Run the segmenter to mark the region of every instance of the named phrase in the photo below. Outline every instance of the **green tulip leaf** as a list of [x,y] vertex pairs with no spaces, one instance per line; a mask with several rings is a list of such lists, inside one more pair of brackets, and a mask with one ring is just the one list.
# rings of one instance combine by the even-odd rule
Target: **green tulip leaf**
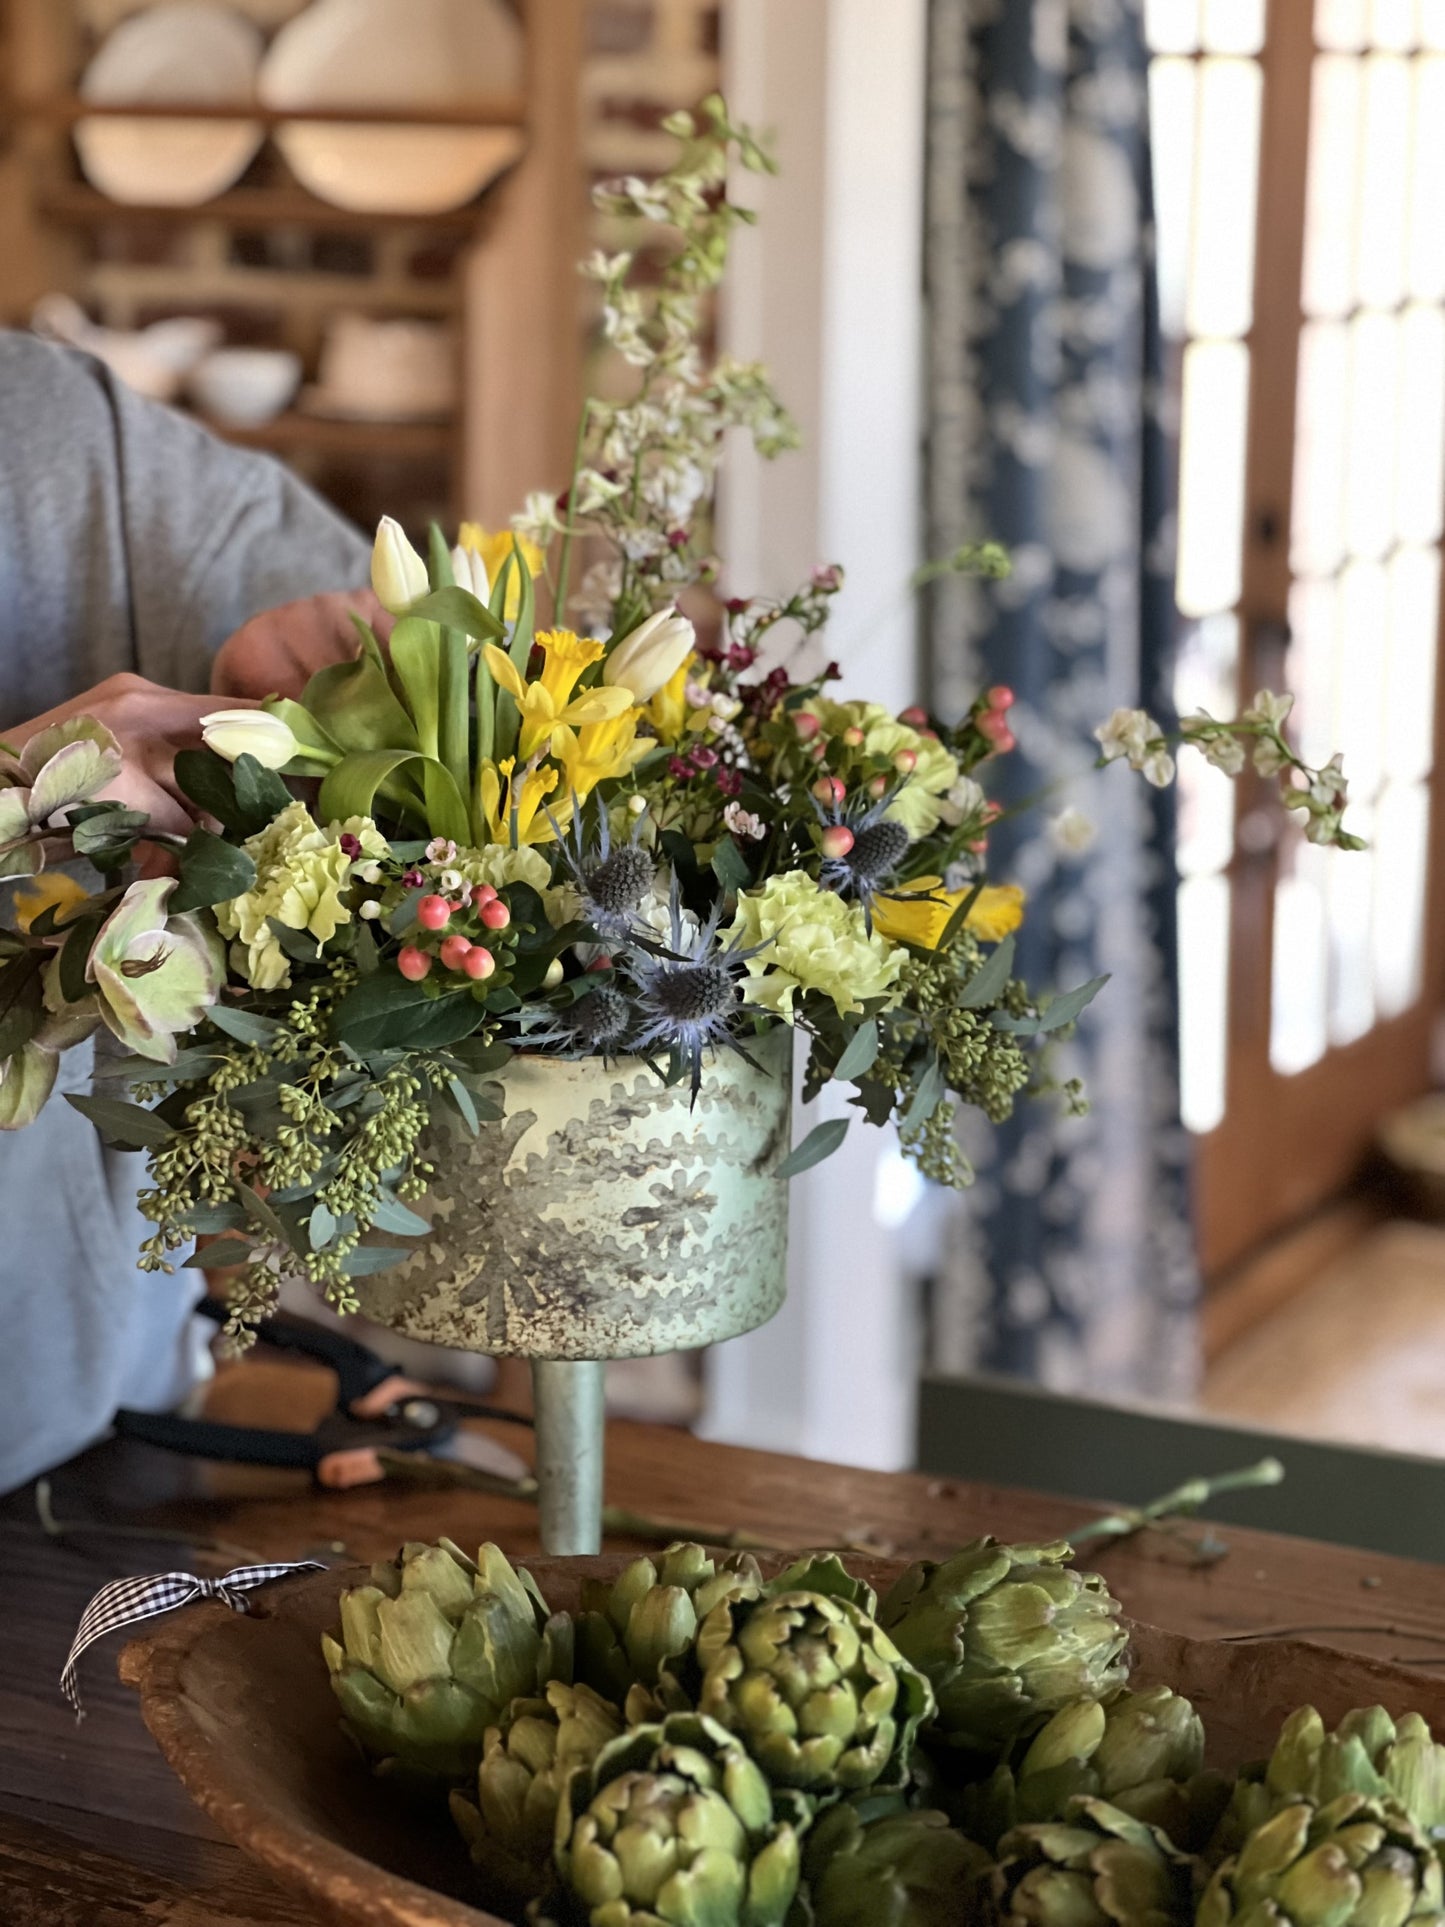
[[351,752],[328,773],[322,784],[318,804],[318,813],[323,821],[343,821],[350,816],[374,816],[376,795],[395,773],[409,763],[420,760],[416,749],[394,747]]
[[413,720],[395,694],[380,659],[366,651],[349,663],[331,665],[315,673],[304,691],[303,702],[319,725],[343,752],[400,749],[416,752],[420,747]]
[[436,589],[408,608],[406,620],[417,618],[457,630],[479,641],[496,641],[505,633],[502,621],[467,590],[451,585]]

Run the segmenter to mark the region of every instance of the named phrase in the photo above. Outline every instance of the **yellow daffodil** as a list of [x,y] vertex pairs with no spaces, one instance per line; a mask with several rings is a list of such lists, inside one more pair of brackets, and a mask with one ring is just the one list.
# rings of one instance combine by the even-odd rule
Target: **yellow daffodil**
[[[463,522],[459,530],[458,543],[460,548],[477,557],[484,568],[487,584],[495,584],[515,544],[520,559],[534,578],[540,574],[544,566],[544,553],[536,543],[508,529],[490,532],[479,523]],[[508,590],[503,618],[514,620],[520,609],[522,586],[519,575],[514,571]]]
[[15,889],[13,899],[17,925],[22,932],[28,933],[36,920],[50,907],[56,910],[56,925],[62,924],[91,899],[87,890],[73,878],[62,873],[47,873]]
[[706,686],[711,669],[693,653],[684,660],[645,706],[644,713],[660,741],[670,746],[677,742],[686,734],[704,727],[710,711],[690,710],[686,694],[689,683]]
[[569,631],[541,632],[536,639],[545,654],[541,677],[525,683],[508,655],[494,644],[483,644],[487,662],[495,683],[513,697],[522,713],[518,752],[524,763],[548,746],[558,725],[578,726],[615,719],[634,707],[632,697],[625,688],[598,686],[573,694],[580,675],[606,652],[600,641],[579,638]]
[[[953,914],[970,892],[943,890],[941,877],[922,877],[898,887],[898,893],[876,897],[872,911],[874,928],[890,941],[906,943],[921,949],[936,949]],[[979,894],[966,919],[966,928],[976,937],[987,942],[998,942],[1021,925],[1026,894],[1018,885],[986,886]]]
[[515,778],[516,760],[508,757],[498,764],[484,763],[480,779],[481,803],[492,839],[499,844],[521,846],[554,841],[554,830],[546,812],[549,807],[554,818],[563,826],[572,814],[570,797],[551,805],[549,801],[560,780],[556,768],[527,767]]
[[618,717],[584,725],[576,731],[567,725],[559,725],[553,734],[553,752],[563,766],[568,790],[581,800],[601,782],[627,774],[655,745],[651,739],[637,737],[637,724],[644,711],[634,707]]

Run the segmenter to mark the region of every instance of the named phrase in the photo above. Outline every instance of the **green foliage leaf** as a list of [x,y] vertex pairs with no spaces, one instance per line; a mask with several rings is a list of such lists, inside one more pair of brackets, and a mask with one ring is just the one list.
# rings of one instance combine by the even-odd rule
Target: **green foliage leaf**
[[75,852],[100,866],[112,864],[129,854],[142,830],[147,826],[149,819],[147,812],[122,808],[111,808],[89,817],[72,829],[72,841]]
[[249,1240],[236,1237],[224,1237],[202,1248],[198,1248],[182,1261],[183,1268],[219,1270],[247,1263],[251,1259],[253,1248]]
[[59,991],[67,1003],[78,1003],[86,996],[90,987],[85,976],[90,953],[96,938],[109,913],[108,906],[97,911],[82,913],[69,923],[65,940],[60,952],[57,970]]
[[312,1251],[324,1249],[335,1237],[338,1229],[338,1219],[326,1204],[318,1200],[312,1209],[308,1221],[308,1237]]
[[342,1261],[342,1267],[346,1275],[352,1277],[371,1275],[390,1269],[411,1255],[407,1248],[374,1247],[363,1245],[358,1247]]
[[479,1121],[475,1105],[471,1093],[460,1079],[454,1076],[448,1079],[447,1088],[448,1094],[472,1136],[476,1136],[479,1129]]
[[415,984],[390,969],[359,981],[338,1003],[331,1017],[332,1036],[362,1055],[384,1049],[420,1050],[445,1048],[477,1030],[485,1018],[485,1010],[469,995],[469,989],[446,991],[432,988],[429,979]]
[[192,831],[179,855],[179,882],[168,903],[168,913],[176,914],[228,901],[248,891],[255,882],[256,872],[254,861],[246,852],[203,828],[198,827]]
[[857,1027],[834,1067],[832,1074],[834,1080],[851,1083],[869,1070],[877,1058],[880,1045],[879,1032],[876,1020],[868,1020]]
[[961,990],[956,1000],[960,1008],[980,1009],[996,1002],[1010,980],[1016,950],[1015,937],[1011,934],[1005,936]]
[[236,1194],[245,1214],[252,1224],[276,1242],[289,1245],[291,1240],[284,1224],[266,1200],[253,1187],[236,1180]]
[[428,1221],[389,1193],[383,1193],[376,1204],[372,1219],[372,1228],[395,1235],[414,1237],[424,1236],[432,1229]]
[[208,748],[179,751],[175,758],[174,769],[177,787],[206,814],[216,819],[233,835],[250,834],[242,826],[242,814],[237,801],[231,765]]
[[1084,984],[1053,998],[1041,1013],[1038,1027],[1045,1033],[1055,1031],[1075,1021],[1081,1013],[1110,979],[1106,973],[1095,977]]
[[206,1014],[211,1024],[236,1041],[249,1045],[269,1045],[278,1037],[284,1027],[279,1020],[252,1011],[218,1003],[209,1008]]
[[726,893],[732,894],[747,887],[752,882],[752,874],[745,856],[735,839],[725,835],[714,847],[711,868]]
[[163,1145],[175,1134],[171,1126],[146,1107],[110,1097],[67,1093],[67,1102],[93,1123],[107,1143],[121,1149],[139,1149]]
[[823,1121],[812,1129],[800,1145],[796,1146],[777,1168],[774,1175],[780,1179],[791,1179],[827,1158],[840,1146],[849,1129],[849,1120],[837,1118]]
[[266,767],[249,754],[243,754],[235,760],[232,771],[237,805],[243,834],[252,835],[262,830],[293,801],[291,793],[279,773]]
[[0,1060],[8,1059],[32,1039],[43,1020],[43,952],[26,950],[0,973]]
[[946,1089],[944,1072],[937,1055],[932,1055],[916,1083],[899,1120],[900,1129],[916,1129],[923,1125],[937,1107]]
[[984,882],[981,878],[971,888],[948,919],[938,944],[938,949],[947,949],[966,928],[968,918],[984,888]]

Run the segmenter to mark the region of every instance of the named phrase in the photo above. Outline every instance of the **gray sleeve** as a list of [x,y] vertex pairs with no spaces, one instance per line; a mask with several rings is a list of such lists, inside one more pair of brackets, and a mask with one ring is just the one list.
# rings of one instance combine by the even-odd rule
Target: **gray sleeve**
[[369,548],[361,533],[272,457],[229,446],[174,410],[143,400],[106,377],[115,416],[121,515],[128,558],[138,669],[154,681],[181,688],[205,689],[212,653],[241,624],[264,609],[313,593],[364,586],[368,578]]

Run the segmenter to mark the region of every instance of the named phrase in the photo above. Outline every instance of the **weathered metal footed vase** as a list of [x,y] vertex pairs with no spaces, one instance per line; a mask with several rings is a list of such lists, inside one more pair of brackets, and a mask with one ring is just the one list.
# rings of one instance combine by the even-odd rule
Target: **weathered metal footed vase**
[[749,1331],[775,1315],[785,1294],[788,1187],[775,1173],[790,1149],[791,1033],[781,1026],[748,1048],[755,1065],[728,1051],[707,1064],[695,1103],[687,1082],[669,1087],[640,1059],[571,1061],[519,1055],[504,1072],[506,1115],[471,1138],[458,1121],[438,1127],[425,1153],[437,1168],[420,1210],[433,1229],[402,1265],[357,1283],[363,1313],[412,1338],[457,1349],[532,1360],[542,1540],[549,1554],[591,1553],[600,1545],[603,1456],[603,1361],[699,1347]]

